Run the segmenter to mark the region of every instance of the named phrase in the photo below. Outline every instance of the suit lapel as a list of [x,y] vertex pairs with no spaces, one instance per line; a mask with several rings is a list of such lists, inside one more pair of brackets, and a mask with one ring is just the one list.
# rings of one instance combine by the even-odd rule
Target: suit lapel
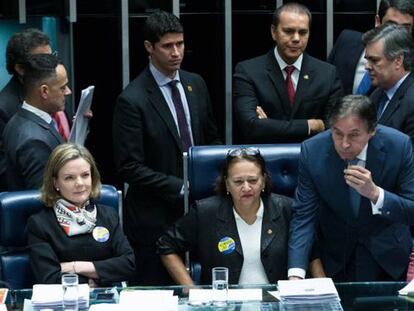
[[302,99],[308,97],[307,93],[310,88],[312,82],[312,80],[318,78],[314,76],[314,71],[309,65],[309,60],[308,56],[305,52],[303,55],[302,67],[300,71],[297,88],[296,87],[295,99],[292,113],[292,117],[300,107],[300,103],[302,103]]
[[276,60],[273,49],[267,54],[267,69],[268,75],[274,86],[276,91],[279,96],[281,101],[281,105],[286,115],[290,115],[292,111],[287,90],[286,83],[279,65]]
[[277,220],[280,216],[280,210],[276,207],[271,199],[267,196],[263,198],[264,210],[263,218],[262,222],[261,241],[261,253],[263,253],[266,249],[272,242],[278,233],[282,228],[276,226]]
[[385,163],[386,154],[383,143],[380,137],[381,133],[381,129],[377,127],[377,132],[370,140],[368,145],[366,163],[366,169],[371,172],[373,182],[378,185],[378,184],[382,184],[383,177],[383,171]]
[[217,242],[224,237],[232,238],[235,242],[235,250],[239,255],[243,256],[240,238],[238,234],[237,227],[234,216],[233,211],[232,201],[228,197],[222,201],[222,203],[218,210],[217,215],[217,235],[218,239]]
[[201,94],[198,93],[199,90],[195,89],[188,76],[185,72],[180,70],[180,77],[182,85],[184,89],[190,113],[191,123],[191,130],[193,137],[194,145],[199,145],[200,141],[198,134],[201,133],[199,119],[198,101]]
[[59,144],[64,143],[64,141],[62,137],[56,129],[41,118],[32,112],[22,108],[21,107],[18,113],[23,117],[37,124],[41,127],[47,130],[55,137]]
[[148,94],[149,101],[160,116],[173,136],[178,148],[181,150],[182,149],[181,142],[176,125],[164,97],[157,84],[148,67],[147,67],[146,71],[148,84],[147,83],[146,87]]
[[388,104],[379,121],[384,124],[391,118],[394,112],[398,109],[405,94],[407,89],[412,85],[414,81],[413,74],[410,74],[404,81],[400,86]]

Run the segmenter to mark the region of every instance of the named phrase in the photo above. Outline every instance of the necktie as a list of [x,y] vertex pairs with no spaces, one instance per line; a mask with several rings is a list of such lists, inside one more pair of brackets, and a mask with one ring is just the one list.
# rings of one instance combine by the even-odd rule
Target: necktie
[[289,98],[291,106],[293,106],[295,98],[295,90],[293,85],[292,76],[291,78],[292,73],[295,69],[295,67],[293,66],[287,66],[283,69],[285,70],[287,74],[286,78],[286,82]]
[[385,109],[385,106],[388,100],[389,100],[387,95],[384,91],[378,102],[377,109],[377,120],[379,120],[383,113]]
[[172,96],[172,100],[175,107],[177,118],[180,136],[181,138],[183,151],[187,151],[192,144],[189,129],[184,110],[181,98],[180,93],[176,85],[178,82],[177,80],[173,80],[168,83],[171,89]]
[[[349,190],[350,200],[352,210],[355,217],[358,217],[359,210],[361,198],[361,196],[353,187],[349,186]],[[348,166],[353,165],[358,165],[358,163],[359,159],[357,158],[354,159],[348,162]]]
[[356,94],[363,95],[367,94],[367,93],[371,87],[371,82],[370,78],[369,73],[370,72],[366,71],[355,93]]
[[69,137],[70,131],[69,127],[69,123],[65,114],[63,111],[57,111],[59,112],[55,112],[52,117],[55,122],[57,130],[65,141],[67,141]]

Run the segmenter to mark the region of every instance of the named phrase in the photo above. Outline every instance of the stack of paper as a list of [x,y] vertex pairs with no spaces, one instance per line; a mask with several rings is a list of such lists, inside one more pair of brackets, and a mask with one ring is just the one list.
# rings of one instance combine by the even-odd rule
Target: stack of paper
[[331,278],[312,278],[314,279],[296,280],[284,280],[278,281],[278,286],[280,297],[282,302],[291,303],[295,303],[314,302],[318,303],[331,302],[336,302],[340,301],[337,291],[333,282]]
[[140,310],[163,311],[178,311],[178,296],[173,296],[173,290],[131,290],[127,289],[121,291],[120,296],[119,302],[120,310]]
[[408,293],[414,293],[414,280],[411,281],[404,287],[400,290],[398,291],[399,295],[408,295]]
[[[37,284],[33,286],[32,299],[32,305],[34,310],[59,308],[62,304],[63,293],[63,289],[61,284]],[[82,284],[78,286],[78,306],[79,310],[84,309],[88,310],[89,304],[89,288],[88,284]]]
[[[258,289],[251,288],[253,289],[229,289],[227,293],[227,301],[262,301],[262,291],[260,288]],[[206,303],[210,302],[214,300],[215,294],[212,289],[190,289],[189,296],[189,302],[195,302],[199,303],[203,302]]]

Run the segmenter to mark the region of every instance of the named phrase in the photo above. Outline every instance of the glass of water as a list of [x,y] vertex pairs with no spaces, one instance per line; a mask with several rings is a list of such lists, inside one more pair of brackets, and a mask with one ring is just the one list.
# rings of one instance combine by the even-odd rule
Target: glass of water
[[217,306],[226,306],[227,304],[228,279],[228,275],[229,273],[228,268],[224,267],[215,267],[213,268],[212,269],[212,278],[213,300],[213,304]]
[[77,274],[71,274],[63,274],[62,277],[63,299],[63,310],[68,311],[77,311],[78,309],[78,286],[79,282]]

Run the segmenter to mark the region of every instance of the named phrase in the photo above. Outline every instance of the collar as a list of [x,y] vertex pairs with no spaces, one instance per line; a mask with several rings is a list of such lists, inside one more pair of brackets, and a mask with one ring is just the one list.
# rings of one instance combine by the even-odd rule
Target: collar
[[357,156],[356,158],[359,158],[357,159],[362,160],[366,162],[367,154],[368,143],[367,143],[362,150]]
[[47,123],[50,124],[51,120],[52,122],[52,118],[49,114],[42,110],[29,104],[25,101],[24,101],[21,108],[31,112],[36,115],[42,119]]
[[404,81],[410,73],[411,72],[408,72],[400,79],[389,89],[384,91],[386,94],[389,100],[392,99],[392,98],[397,91],[400,86]]
[[[256,213],[256,221],[257,219],[261,219],[263,218],[264,210],[264,205],[262,199],[260,199],[260,203],[259,208]],[[236,210],[233,205],[233,211],[235,219],[237,220],[239,219],[244,221],[241,217],[236,211]]]
[[172,79],[162,73],[150,62],[149,64],[149,68],[151,72],[159,87],[166,86],[169,82],[173,80],[178,80],[181,84],[179,72],[177,69],[174,79]]
[[300,71],[301,69],[303,58],[303,53],[301,54],[293,64],[287,64],[282,58],[278,52],[277,47],[275,47],[274,52],[274,53],[276,60],[279,65],[280,69],[282,70],[287,66],[294,66],[296,70]]

